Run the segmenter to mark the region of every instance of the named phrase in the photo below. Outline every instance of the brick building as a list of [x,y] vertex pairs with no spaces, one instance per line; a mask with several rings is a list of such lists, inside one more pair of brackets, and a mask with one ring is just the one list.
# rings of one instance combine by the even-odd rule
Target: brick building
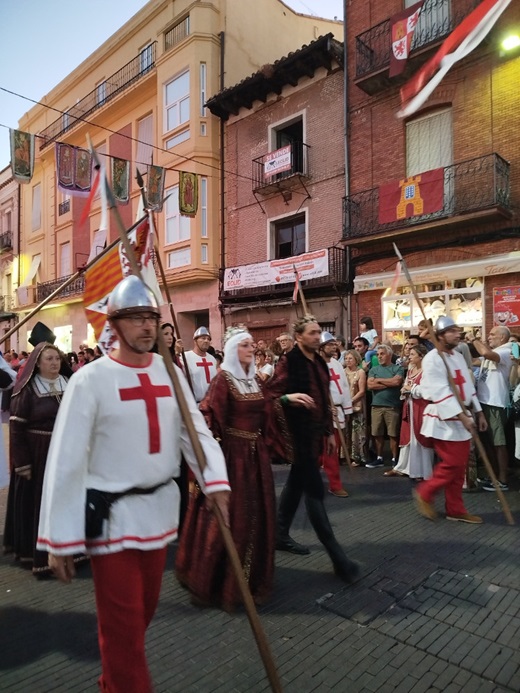
[[[422,318],[402,278],[396,295],[389,295],[396,259],[391,242],[396,243],[407,262],[430,318],[446,312],[467,328],[488,332],[495,320],[508,325],[515,332],[520,332],[520,244],[518,219],[520,196],[520,139],[517,88],[520,77],[520,52],[500,49],[500,42],[510,29],[519,32],[520,4],[512,3],[481,45],[451,69],[421,110],[405,121],[396,117],[400,107],[399,87],[429,58],[452,30],[479,4],[477,0],[424,0],[405,74],[389,78],[391,17],[403,9],[402,0],[353,0],[347,5],[348,49],[348,126],[349,130],[348,189],[343,208],[343,237],[350,257],[349,268],[352,292],[350,300],[352,334],[356,333],[359,316],[371,315],[380,334],[397,346]],[[394,181],[402,190],[432,169],[440,173],[440,202],[428,213],[409,206],[405,218],[399,218],[394,204],[393,220],[383,213],[386,185]],[[407,8],[414,3],[404,0]]]
[[222,91],[208,102],[208,109],[225,121],[226,220],[221,307],[226,325],[245,322],[254,336],[269,341],[289,326],[303,308],[293,305],[294,265],[299,268],[309,309],[327,329],[338,332],[343,329],[345,317],[344,304],[346,269],[346,253],[341,244],[341,200],[345,193],[344,162],[343,45],[328,34],[267,66],[235,86]]
[[[22,291],[18,290],[16,311],[21,319],[85,265],[101,219],[101,197],[95,199],[87,222],[79,224],[86,199],[60,191],[57,186],[55,143],[61,143],[85,148],[88,135],[109,168],[113,157],[130,161],[130,203],[119,207],[125,226],[134,223],[141,195],[135,180],[136,166],[144,173],[151,162],[166,169],[165,192],[169,197],[156,219],[157,239],[167,285],[172,293],[181,335],[188,345],[197,326],[208,325],[218,346],[221,323],[218,307],[218,279],[220,263],[221,180],[219,120],[213,118],[205,106],[207,96],[235,83],[284,52],[333,30],[342,31],[342,23],[296,13],[279,0],[148,0],[142,9],[23,116],[18,128],[37,135],[35,166],[32,184],[22,186],[20,209],[20,275]],[[93,346],[96,340],[86,321],[83,304],[84,279],[81,274],[39,315],[20,328],[19,341],[24,345],[35,322],[41,319],[54,331],[60,348],[68,352],[86,340]],[[197,174],[199,182],[199,210],[194,218],[179,215],[178,205],[179,170]],[[117,239],[117,225],[112,217],[107,240]],[[167,307],[163,308],[165,319],[170,319]]]

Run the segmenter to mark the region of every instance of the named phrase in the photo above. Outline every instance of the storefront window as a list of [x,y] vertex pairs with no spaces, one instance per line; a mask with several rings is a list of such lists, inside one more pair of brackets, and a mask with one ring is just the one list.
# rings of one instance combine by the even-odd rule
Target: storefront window
[[[416,292],[422,303],[426,317],[434,322],[442,315],[450,315],[461,327],[481,330],[484,322],[483,311],[483,282],[479,277],[460,280],[451,280],[429,284],[422,284],[415,287]],[[408,286],[398,288],[396,295],[382,297],[382,311],[384,339],[396,345],[403,344],[407,335],[416,331],[418,323],[424,318],[419,305]]]

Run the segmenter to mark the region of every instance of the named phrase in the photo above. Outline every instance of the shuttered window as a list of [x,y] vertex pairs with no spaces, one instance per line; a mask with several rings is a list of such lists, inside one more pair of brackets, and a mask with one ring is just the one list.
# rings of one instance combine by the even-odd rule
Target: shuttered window
[[452,114],[451,107],[410,121],[406,125],[406,170],[407,176],[411,176],[434,169],[450,166],[453,162],[453,147]]
[[148,166],[152,164],[153,145],[154,141],[153,132],[153,114],[151,114],[138,121],[137,134],[138,144],[137,142],[136,163],[142,166]]

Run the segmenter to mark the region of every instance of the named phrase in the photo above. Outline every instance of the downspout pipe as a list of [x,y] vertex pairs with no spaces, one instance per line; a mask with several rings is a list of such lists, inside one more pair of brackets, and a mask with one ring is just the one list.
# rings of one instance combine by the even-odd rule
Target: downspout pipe
[[[224,140],[225,136],[225,121],[221,116],[220,121],[220,219],[220,261],[219,284],[219,299],[222,292],[223,283],[226,259],[226,230],[225,207],[225,144]],[[225,86],[225,32],[221,31],[219,35],[220,41],[220,80],[219,91],[222,92]],[[221,305],[221,312],[224,329],[226,328],[224,311]]]
[[[343,48],[344,92],[344,158],[345,180],[345,197],[348,197],[350,192],[350,163],[349,140],[348,115],[349,110],[348,91],[349,82],[348,77],[348,45],[347,35],[348,21],[347,16],[348,4],[348,0],[344,0],[343,5]],[[346,245],[346,252],[347,295],[346,310],[346,332],[344,332],[348,342],[352,336],[352,288],[353,284],[351,250],[350,246]]]

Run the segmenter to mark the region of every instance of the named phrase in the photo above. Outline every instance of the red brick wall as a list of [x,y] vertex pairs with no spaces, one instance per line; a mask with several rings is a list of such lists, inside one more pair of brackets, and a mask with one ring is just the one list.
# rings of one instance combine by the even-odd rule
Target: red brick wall
[[[343,72],[339,70],[329,75],[324,73],[307,80],[305,88],[294,90],[265,105],[256,105],[245,117],[226,125],[226,170],[232,173],[237,172],[241,177],[227,175],[227,194],[226,265],[254,263],[267,260],[268,220],[282,215],[295,214],[300,208],[308,210],[309,250],[335,245],[342,237],[342,216],[341,201],[344,194]],[[304,141],[310,148],[308,153],[310,177],[305,183],[311,199],[306,199],[307,193],[303,185],[292,192],[292,199],[286,203],[279,193],[267,199],[259,196],[266,213],[263,213],[253,194],[251,180],[252,160],[269,152],[268,129],[270,125],[304,111]]]

